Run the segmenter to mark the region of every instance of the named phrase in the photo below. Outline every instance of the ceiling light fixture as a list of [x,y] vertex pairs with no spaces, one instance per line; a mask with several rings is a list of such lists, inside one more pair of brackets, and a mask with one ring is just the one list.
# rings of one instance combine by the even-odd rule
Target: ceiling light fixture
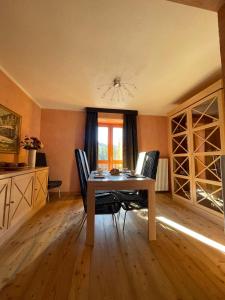
[[101,97],[103,99],[108,99],[113,102],[121,102],[125,101],[127,97],[131,97],[133,98],[134,96],[131,90],[132,89],[136,89],[136,88],[135,84],[126,82],[123,82],[119,76],[116,76],[112,81],[110,84],[105,84],[101,86],[98,88],[99,90],[106,86],[107,86],[107,88],[103,93]]

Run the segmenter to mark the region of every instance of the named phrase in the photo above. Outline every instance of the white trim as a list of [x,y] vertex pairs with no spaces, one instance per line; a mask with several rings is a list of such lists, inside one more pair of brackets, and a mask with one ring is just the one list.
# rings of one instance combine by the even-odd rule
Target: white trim
[[[85,107],[79,109],[77,108],[61,108],[61,106],[57,107],[56,105],[56,107],[52,106],[42,106],[41,109],[44,110],[53,110],[66,111],[70,111],[85,112]],[[163,117],[169,117],[165,114],[159,114],[161,115],[157,114],[154,114],[138,112],[138,116],[142,116]]]
[[[44,110],[55,110],[70,111],[74,111],[83,112],[85,111],[85,107],[80,108],[66,107],[62,107],[61,105],[57,106],[51,105],[47,106],[43,105],[41,108]],[[168,117],[167,114],[159,114],[145,113],[141,112],[143,111],[138,111],[138,116],[144,116],[161,117]],[[122,108],[120,109],[122,110],[124,109]],[[121,108],[117,108],[119,109]]]
[[17,80],[12,76],[0,65],[0,71],[1,71],[17,86],[22,92],[23,90],[24,95],[25,93],[27,97],[28,96],[35,104],[39,106],[39,108],[42,108],[38,101],[32,97],[30,93],[21,86],[21,84],[19,84]]
[[81,112],[85,112],[85,108],[79,109],[60,108],[54,107],[50,106],[52,107],[48,107],[42,106],[41,109],[44,110],[51,110],[66,111],[74,111]]

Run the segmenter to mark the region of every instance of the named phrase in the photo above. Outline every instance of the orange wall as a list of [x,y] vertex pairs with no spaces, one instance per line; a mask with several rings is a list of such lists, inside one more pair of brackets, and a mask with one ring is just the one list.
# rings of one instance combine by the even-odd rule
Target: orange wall
[[[79,181],[74,156],[74,148],[83,148],[84,144],[85,116],[85,112],[59,110],[41,109],[12,81],[0,70],[0,103],[22,116],[21,138],[25,135],[39,136],[44,144],[44,151],[46,152],[50,169],[50,179],[63,179],[62,191],[67,192],[79,192]],[[139,151],[160,150],[161,157],[168,157],[168,125],[166,117],[161,117],[140,115],[138,118],[138,137]],[[19,155],[9,154],[0,154],[0,161],[27,161],[27,152],[24,150],[20,150]]]
[[[45,146],[43,150],[47,153],[48,163],[50,167],[50,179],[63,179],[62,191],[67,192],[79,192],[79,181],[77,171],[75,164],[74,151],[75,148],[83,148],[84,144],[85,116],[85,112],[59,110],[43,109],[42,111],[41,126],[41,139]],[[168,157],[168,135],[167,131],[168,125],[167,117],[143,116],[138,116],[138,123],[139,151],[160,150],[161,154],[161,157]]]
[[64,192],[79,192],[79,180],[75,163],[74,152],[74,148],[83,148],[84,146],[85,112],[58,110],[44,109],[42,110],[41,127],[41,139],[44,144],[44,150],[47,156],[48,164],[50,168],[50,179],[61,179],[63,183],[61,190]]
[[169,156],[168,151],[168,119],[167,117],[159,116],[139,115],[138,118],[138,141],[139,151],[144,151],[159,150],[160,152],[160,157],[167,157]]
[[[25,135],[31,135],[39,137],[40,133],[41,109],[13,82],[0,70],[0,104],[1,104],[14,111],[18,114],[22,116],[22,120],[21,135],[22,139]],[[4,154],[0,153],[0,161],[25,161],[26,163],[27,157],[27,151],[20,149],[19,155],[9,154]]]

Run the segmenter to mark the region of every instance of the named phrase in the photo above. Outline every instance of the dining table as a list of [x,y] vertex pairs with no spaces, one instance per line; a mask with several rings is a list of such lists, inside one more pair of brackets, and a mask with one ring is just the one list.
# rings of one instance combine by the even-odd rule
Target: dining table
[[94,246],[95,232],[95,191],[131,190],[147,190],[148,198],[148,234],[146,234],[146,239],[150,240],[156,240],[156,224],[155,201],[155,180],[147,177],[141,176],[131,176],[125,173],[121,173],[116,176],[109,173],[111,172],[103,172],[102,176],[98,176],[95,171],[92,171],[88,179],[87,186],[87,215],[86,238],[86,244],[90,246]]

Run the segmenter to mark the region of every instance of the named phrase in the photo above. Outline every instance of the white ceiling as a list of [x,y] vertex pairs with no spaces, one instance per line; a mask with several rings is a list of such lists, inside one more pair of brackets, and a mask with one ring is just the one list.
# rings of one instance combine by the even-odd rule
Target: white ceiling
[[[0,1],[0,64],[43,108],[80,109],[86,106],[117,108],[136,109],[142,113],[160,115],[166,114],[172,107],[173,103],[198,85],[219,72],[221,68],[217,19],[216,13],[163,0],[116,0],[112,1],[100,0],[28,0]],[[124,80],[136,84],[137,88],[134,92],[134,98],[127,98],[121,103],[113,103],[107,99],[100,99],[103,91],[97,88],[103,84],[110,82],[118,75]]]

